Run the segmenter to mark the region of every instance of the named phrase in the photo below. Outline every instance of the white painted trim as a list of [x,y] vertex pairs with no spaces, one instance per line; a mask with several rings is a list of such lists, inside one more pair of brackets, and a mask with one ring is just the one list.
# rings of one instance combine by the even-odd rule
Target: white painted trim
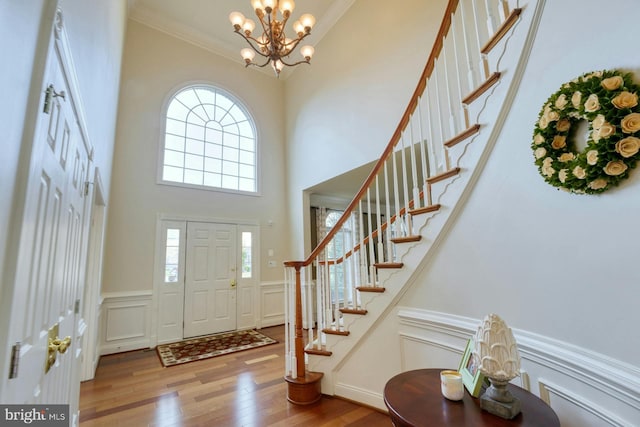
[[114,292],[102,293],[103,305],[113,301],[127,301],[132,299],[141,298],[145,298],[150,296],[154,293],[150,290],[139,290],[137,291],[130,291]]
[[583,411],[593,415],[610,425],[615,426],[624,427],[629,426],[629,424],[611,412],[596,404],[570,391],[569,390],[543,378],[538,379],[540,391],[540,396],[547,404],[551,406],[551,393],[578,407]]
[[[151,325],[152,291],[131,291],[129,292],[119,292],[103,294],[104,300],[102,305],[101,324],[102,334],[101,332],[100,355],[103,355],[151,347],[150,343]],[[124,330],[114,331],[110,330],[110,326],[117,322],[122,316],[123,309],[130,313],[134,313],[137,318],[142,318],[142,324],[138,324],[133,322],[126,322],[129,328],[128,330]],[[134,325],[138,328],[136,331],[130,328]]]
[[[558,340],[523,330],[512,328],[522,359],[533,363],[549,372],[558,374],[565,378],[580,382],[590,389],[606,395],[633,408],[640,408],[640,368],[598,353]],[[399,336],[404,339],[447,350],[458,354],[462,353],[463,347],[458,348],[432,337],[427,334],[433,333],[454,338],[458,341],[471,338],[482,320],[433,311],[406,307],[399,307],[398,314],[400,331]],[[611,424],[623,426],[627,424],[605,408],[594,405],[580,395],[550,381],[539,377],[540,397],[550,404],[549,392],[553,392],[569,402]],[[528,371],[523,371],[522,385],[528,389],[530,384]],[[427,332],[424,336],[419,334],[421,330]],[[402,354],[403,370],[405,356]],[[402,327],[409,327],[408,331]]]
[[382,393],[373,392],[363,388],[357,387],[339,382],[335,386],[335,394],[341,396],[348,396],[349,399],[369,406],[379,408],[381,403],[384,399]]
[[174,214],[158,213],[156,216],[158,221],[176,221],[199,222],[205,222],[229,224],[242,225],[260,225],[260,222],[258,220],[254,220],[235,218],[232,219],[228,218],[206,216],[188,215]]
[[[257,328],[260,328],[274,326],[284,324],[285,320],[285,286],[284,281],[266,281],[264,282],[260,282],[258,287],[259,303]],[[282,294],[281,303],[282,301],[282,310],[277,312],[278,307],[274,307],[274,310],[267,310],[265,306],[265,296],[270,295],[271,294]]]

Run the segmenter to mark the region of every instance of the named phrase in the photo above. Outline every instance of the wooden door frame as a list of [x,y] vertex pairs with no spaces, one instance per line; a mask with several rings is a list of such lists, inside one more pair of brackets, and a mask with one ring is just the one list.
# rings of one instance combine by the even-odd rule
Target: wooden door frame
[[[160,326],[160,299],[164,278],[163,272],[164,262],[165,239],[163,235],[163,224],[171,222],[178,223],[185,223],[183,228],[186,232],[186,222],[196,222],[229,224],[237,226],[237,235],[250,228],[255,229],[256,241],[252,248],[255,272],[256,284],[254,294],[255,305],[254,310],[255,320],[257,325],[259,315],[257,299],[259,291],[258,287],[260,280],[260,224],[258,220],[244,220],[213,217],[205,217],[184,215],[156,214],[156,232],[153,274],[153,284],[150,345],[152,348],[159,344],[171,341],[169,340],[161,341],[159,337]],[[182,275],[183,282],[181,288],[182,305],[184,302],[184,271]],[[185,266],[185,251],[181,255],[181,265]],[[236,251],[239,253],[241,246],[239,239]],[[182,331],[178,339],[183,339]],[[186,250],[186,238],[184,244]]]

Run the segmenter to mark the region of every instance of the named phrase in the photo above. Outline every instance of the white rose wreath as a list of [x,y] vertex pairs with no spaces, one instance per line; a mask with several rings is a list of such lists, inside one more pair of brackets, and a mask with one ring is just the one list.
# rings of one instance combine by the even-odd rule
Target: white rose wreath
[[[634,168],[640,156],[640,108],[637,103],[640,86],[633,83],[631,74],[613,70],[606,70],[589,73],[562,85],[558,91],[551,95],[541,110],[534,132],[532,146],[536,164],[545,181],[554,186],[575,193],[599,194],[615,186],[628,177],[630,169]],[[577,122],[586,119],[589,123],[589,134],[585,149],[581,152],[576,151],[573,139]]]

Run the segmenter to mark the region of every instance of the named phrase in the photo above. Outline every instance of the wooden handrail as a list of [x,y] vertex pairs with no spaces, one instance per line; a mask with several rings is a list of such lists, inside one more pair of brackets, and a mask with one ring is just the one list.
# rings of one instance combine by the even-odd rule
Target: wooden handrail
[[375,178],[383,167],[388,157],[392,154],[395,147],[401,139],[402,133],[408,124],[413,113],[417,107],[420,98],[425,91],[427,78],[430,78],[435,66],[435,62],[442,50],[444,38],[451,26],[452,16],[458,6],[459,0],[449,0],[444,17],[438,32],[432,49],[423,72],[420,77],[419,81],[410,101],[400,121],[387,146],[372,170],[358,191],[341,216],[328,233],[304,261],[287,261],[283,263],[287,267],[293,267],[297,269],[306,266],[310,265],[313,261],[328,244],[339,231],[346,222]]

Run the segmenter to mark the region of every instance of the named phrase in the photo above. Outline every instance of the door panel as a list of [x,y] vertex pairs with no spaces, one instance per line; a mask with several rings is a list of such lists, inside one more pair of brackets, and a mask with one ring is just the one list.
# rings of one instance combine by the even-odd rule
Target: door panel
[[184,324],[184,338],[216,333],[236,329],[236,226],[227,224],[188,222],[187,228],[186,272],[185,283]]
[[[77,411],[77,397],[75,393],[79,383],[79,361],[76,357],[77,342],[76,311],[85,264],[84,259],[88,224],[85,217],[87,207],[84,187],[89,167],[89,157],[72,101],[67,78],[63,67],[60,46],[52,44],[42,89],[43,93],[50,85],[57,95],[51,97],[49,112],[40,110],[35,129],[26,188],[19,247],[17,254],[12,310],[10,314],[9,343],[21,343],[18,377],[8,380],[4,374],[0,400],[4,403],[40,403],[44,404],[71,403],[71,415]],[[46,373],[45,364],[47,357],[49,328],[58,324],[58,338],[70,337],[72,343],[64,353],[55,352],[55,361]]]

